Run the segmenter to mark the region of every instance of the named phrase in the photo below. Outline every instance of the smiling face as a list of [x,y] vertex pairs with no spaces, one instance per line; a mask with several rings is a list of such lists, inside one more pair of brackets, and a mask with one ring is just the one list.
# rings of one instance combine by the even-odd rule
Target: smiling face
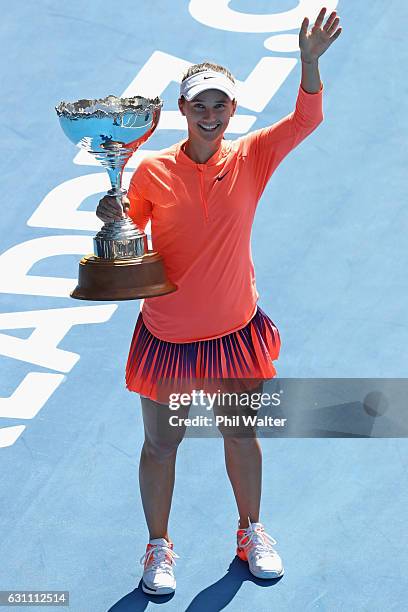
[[231,118],[235,113],[237,102],[232,100],[224,93],[219,90],[213,89],[209,89],[199,94],[190,101],[180,98],[178,103],[181,113],[186,117],[188,126],[189,140],[193,140],[198,143],[214,143],[221,140]]

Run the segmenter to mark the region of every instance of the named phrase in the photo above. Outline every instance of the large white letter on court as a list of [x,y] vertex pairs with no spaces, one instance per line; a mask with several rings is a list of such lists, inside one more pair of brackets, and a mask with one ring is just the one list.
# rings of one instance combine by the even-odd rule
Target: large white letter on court
[[[277,32],[295,29],[299,29],[304,17],[308,16],[311,21],[317,16],[322,6],[322,0],[298,0],[297,6],[290,10],[266,14],[255,14],[234,10],[229,7],[231,0],[191,0],[188,8],[192,17],[199,22],[211,28],[235,32],[259,33],[264,32]],[[337,7],[338,0],[326,0],[325,4],[327,15]]]
[[[78,210],[83,201],[89,196],[99,193],[105,194],[110,187],[109,179],[106,172],[98,172],[85,175],[63,182],[49,192],[28,220],[27,225],[31,227],[41,227],[95,231],[99,231],[103,223],[98,218],[94,212]],[[127,188],[129,184],[132,172],[123,172],[123,186]],[[95,211],[97,202],[95,197]]]
[[93,253],[93,242],[91,236],[72,236],[63,235],[45,237],[34,239],[18,244],[4,252],[0,257],[0,293],[10,293],[28,295],[38,295],[58,297],[69,297],[70,292],[75,288],[78,281],[74,278],[58,278],[38,276],[29,276],[28,272],[35,263],[48,257],[67,254],[79,254],[83,255]]
[[0,333],[0,354],[9,357],[61,372],[69,372],[80,358],[79,354],[57,348],[59,343],[74,325],[107,322],[118,306],[115,304],[70,308],[52,309],[0,314],[0,329],[4,330],[8,329],[35,328],[27,340]]
[[21,382],[10,397],[4,398],[0,398],[0,418],[27,419],[33,419],[39,411],[45,404],[64,379],[65,375],[50,373],[43,373],[29,372]]
[[0,428],[0,448],[5,448],[13,445],[14,443],[22,433],[25,428],[24,424],[23,426],[16,426],[6,427]]

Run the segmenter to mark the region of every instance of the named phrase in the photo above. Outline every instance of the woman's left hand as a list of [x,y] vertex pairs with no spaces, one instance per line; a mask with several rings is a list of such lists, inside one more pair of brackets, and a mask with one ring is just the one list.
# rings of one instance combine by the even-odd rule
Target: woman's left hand
[[299,35],[299,45],[301,52],[301,57],[302,61],[311,62],[317,60],[340,35],[342,28],[336,29],[340,20],[336,15],[336,11],[332,12],[327,20],[325,25],[321,28],[326,10],[326,8],[322,8],[310,33],[306,33],[309,24],[309,20],[306,16],[303,21]]

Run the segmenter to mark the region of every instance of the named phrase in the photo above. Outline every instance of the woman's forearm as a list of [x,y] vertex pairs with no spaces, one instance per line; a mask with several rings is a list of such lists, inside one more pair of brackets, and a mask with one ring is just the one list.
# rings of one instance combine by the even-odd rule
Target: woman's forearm
[[302,59],[302,76],[301,85],[304,90],[309,93],[316,93],[320,91],[322,84],[320,78],[319,70],[318,59],[312,60],[311,61]]

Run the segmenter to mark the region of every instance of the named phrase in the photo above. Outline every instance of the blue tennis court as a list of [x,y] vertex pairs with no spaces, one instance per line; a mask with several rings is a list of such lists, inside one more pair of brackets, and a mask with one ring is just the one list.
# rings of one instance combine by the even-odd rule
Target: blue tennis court
[[225,137],[233,139],[275,122],[293,111],[301,76],[297,35],[304,16],[313,21],[323,5],[341,16],[342,35],[319,61],[323,88],[324,122],[280,164],[264,192],[257,210],[251,240],[260,304],[279,328],[283,346],[275,368],[282,379],[404,379],[408,364],[407,272],[406,105],[407,87],[404,70],[408,5],[401,0],[369,3],[305,0],[214,0],[130,2],[119,3],[42,0],[35,3],[14,3],[2,12],[2,66],[3,202],[0,226],[0,528],[1,591],[69,591],[69,608],[74,612],[120,612],[152,609],[159,604],[174,611],[383,612],[404,610],[408,599],[406,510],[408,453],[405,434],[398,435],[266,437],[261,440],[263,456],[262,520],[276,539],[286,574],[276,582],[256,579],[235,555],[236,505],[224,464],[224,452],[221,437],[186,437],[180,446],[169,528],[177,553],[177,590],[173,596],[156,598],[141,591],[142,558],[148,537],[139,491],[138,464],[144,434],[139,396],[125,389],[124,369],[135,322],[140,311],[140,301],[97,302],[72,300],[68,294],[76,286],[79,258],[93,250],[92,239],[102,224],[95,215],[96,204],[109,187],[108,175],[92,157],[76,148],[62,133],[54,107],[62,100],[138,95],[162,97],[164,104],[158,129],[125,167],[125,186],[144,154],[170,146],[186,136],[186,126],[177,106],[180,77],[189,65],[209,59],[228,67],[240,83],[239,107]]

